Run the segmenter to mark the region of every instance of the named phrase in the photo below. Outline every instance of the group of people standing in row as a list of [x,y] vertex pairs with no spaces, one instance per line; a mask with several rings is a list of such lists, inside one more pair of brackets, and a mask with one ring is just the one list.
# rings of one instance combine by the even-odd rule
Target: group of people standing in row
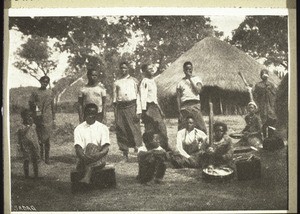
[[[193,64],[189,61],[184,63],[183,68],[184,76],[177,86],[178,122],[178,130],[176,144],[176,149],[170,147],[166,126],[164,120],[164,115],[158,103],[157,96],[157,87],[153,78],[154,74],[152,67],[146,64],[141,67],[144,77],[140,83],[129,74],[129,66],[125,61],[119,64],[119,78],[113,83],[113,101],[117,141],[119,148],[123,155],[124,161],[128,161],[129,149],[132,148],[138,153],[139,171],[137,178],[141,183],[147,183],[154,178],[155,182],[160,183],[166,170],[165,162],[169,160],[175,168],[197,168],[209,165],[230,165],[233,154],[231,139],[226,135],[227,125],[221,122],[215,122],[213,129],[214,133],[212,145],[208,142],[207,131],[202,115],[199,95],[203,86],[201,79],[193,74]],[[74,142],[76,154],[79,160],[77,169],[83,172],[83,182],[88,182],[92,166],[105,166],[105,159],[110,149],[109,130],[106,124],[106,90],[104,86],[99,80],[99,73],[94,69],[87,69],[88,84],[80,89],[78,98],[79,106],[79,118],[80,124],[74,129]],[[19,144],[25,154],[24,169],[25,176],[28,176],[29,157],[33,162],[35,176],[38,177],[37,160],[45,154],[45,162],[49,164],[50,139],[51,127],[55,125],[55,114],[53,108],[53,100],[50,90],[46,89],[50,79],[45,76],[40,79],[41,87],[32,93],[29,103],[30,110],[22,110],[23,126],[19,131]],[[268,71],[264,69],[261,73],[262,82],[257,84],[254,91],[259,105],[260,113],[265,125],[268,125],[275,120],[273,116],[274,102],[271,97],[275,92],[275,86],[267,80]],[[262,128],[260,117],[256,113],[257,106],[255,102],[251,101],[248,106],[249,114],[245,117],[247,125],[243,131],[246,137],[246,141],[252,137],[260,135]],[[145,131],[143,135],[141,131],[140,120],[144,123]],[[34,140],[32,136],[34,128],[38,136]],[[31,146],[30,141],[38,142]]]

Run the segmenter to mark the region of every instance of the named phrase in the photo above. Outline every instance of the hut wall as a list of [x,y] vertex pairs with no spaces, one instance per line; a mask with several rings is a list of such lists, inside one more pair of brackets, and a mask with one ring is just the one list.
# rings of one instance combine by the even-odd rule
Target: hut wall
[[[201,102],[201,106],[203,115],[209,115],[209,99],[213,104],[213,110],[215,115],[243,115],[247,113],[246,109],[247,105],[250,100],[250,95],[246,92],[230,91],[226,91],[216,87],[205,87],[200,95]],[[176,118],[178,114],[176,96],[173,96],[166,99],[160,101],[162,109],[167,117],[172,118]]]

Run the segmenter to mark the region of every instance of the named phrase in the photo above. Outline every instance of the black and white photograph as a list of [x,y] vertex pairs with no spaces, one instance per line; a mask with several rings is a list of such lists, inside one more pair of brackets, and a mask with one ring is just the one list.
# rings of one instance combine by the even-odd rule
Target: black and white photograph
[[49,9],[29,10],[25,13],[11,12],[8,19],[9,28],[8,91],[9,122],[8,133],[9,142],[10,204],[11,212],[34,211],[42,212],[63,211],[220,211],[240,211],[245,213],[263,211],[281,212],[289,209],[288,147],[290,143],[288,134],[290,77],[288,9],[258,10],[224,9],[205,11],[187,9],[183,10],[163,9],[130,12],[124,9],[114,11],[79,9],[65,13]]

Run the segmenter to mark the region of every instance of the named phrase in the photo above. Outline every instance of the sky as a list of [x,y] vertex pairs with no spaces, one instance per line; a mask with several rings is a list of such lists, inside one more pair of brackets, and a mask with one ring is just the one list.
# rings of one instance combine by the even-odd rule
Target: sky
[[[9,73],[8,77],[9,79],[8,84],[8,88],[13,88],[23,86],[39,86],[39,82],[32,77],[24,73],[13,66],[13,63],[15,59],[14,54],[19,47],[26,41],[26,37],[25,37],[19,32],[15,30],[10,30],[9,37],[10,42],[9,43],[9,60],[8,69]],[[224,39],[228,36],[231,37],[232,30],[236,29],[239,25],[246,17],[242,15],[238,16],[230,16],[210,16],[211,24],[217,27],[216,30],[224,32],[224,36],[220,39]],[[67,66],[67,60],[68,54],[55,53],[52,57],[57,59],[59,63],[55,71],[50,74],[51,82],[62,78],[64,74],[63,74]],[[132,39],[132,45],[128,47],[127,46],[128,50],[132,50],[137,42]]]

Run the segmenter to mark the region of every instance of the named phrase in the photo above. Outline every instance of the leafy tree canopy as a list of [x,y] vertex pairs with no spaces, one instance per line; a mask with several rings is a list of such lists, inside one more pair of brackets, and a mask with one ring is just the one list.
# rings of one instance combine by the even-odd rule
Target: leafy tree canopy
[[48,45],[48,41],[46,38],[35,35],[31,36],[33,37],[28,38],[27,42],[21,45],[22,46],[16,50],[17,59],[14,63],[14,66],[38,80],[42,76],[47,75],[56,68],[57,64],[58,63],[50,59],[52,53]]
[[231,38],[230,43],[234,45],[248,53],[255,58],[262,58],[266,59],[264,63],[267,66],[272,65],[277,66],[282,65],[287,71],[288,67],[288,33],[287,16],[247,16],[245,19],[235,31],[234,29],[232,40]]
[[[94,67],[100,71],[109,91],[111,91],[111,83],[116,76],[118,64],[121,60],[125,60],[133,65],[132,71],[137,78],[140,74],[140,65],[143,63],[154,63],[158,65],[158,73],[162,72],[166,67],[183,53],[189,49],[197,42],[207,36],[214,36],[218,37],[223,34],[217,31],[210,24],[210,19],[203,16],[118,16],[114,17],[36,17],[32,18],[28,17],[11,17],[9,21],[10,28],[16,28],[26,35],[36,35],[42,37],[59,39],[55,46],[61,52],[66,51],[70,53],[69,62],[70,67],[66,71],[71,75],[78,73],[83,73],[86,67]],[[125,46],[128,41],[140,34],[141,40],[134,53],[120,54],[120,49]]]

